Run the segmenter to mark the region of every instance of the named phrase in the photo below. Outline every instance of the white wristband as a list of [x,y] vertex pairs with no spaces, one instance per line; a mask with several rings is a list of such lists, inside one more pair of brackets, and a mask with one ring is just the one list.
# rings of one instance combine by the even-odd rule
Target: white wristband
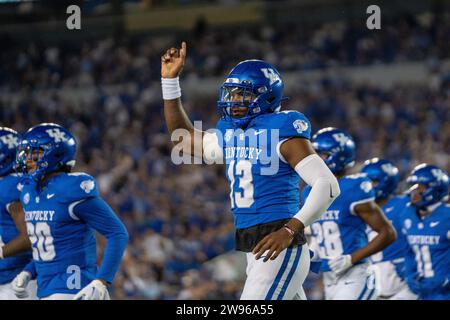
[[0,246],[0,259],[4,259],[3,252],[3,246]]
[[162,95],[164,100],[172,100],[181,97],[181,89],[179,83],[179,77],[175,77],[177,78],[161,78],[162,91]]

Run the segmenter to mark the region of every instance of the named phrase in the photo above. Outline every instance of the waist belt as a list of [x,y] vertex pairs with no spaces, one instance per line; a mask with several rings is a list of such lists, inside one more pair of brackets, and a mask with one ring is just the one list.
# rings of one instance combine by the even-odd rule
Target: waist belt
[[[272,222],[261,224],[247,228],[241,229],[237,229],[235,234],[236,246],[236,250],[246,252],[251,252],[258,243],[260,241],[267,235],[283,227],[290,219],[284,219],[282,220],[272,221]],[[304,245],[306,242],[306,238],[303,231],[295,234],[294,238],[289,248],[291,248]]]

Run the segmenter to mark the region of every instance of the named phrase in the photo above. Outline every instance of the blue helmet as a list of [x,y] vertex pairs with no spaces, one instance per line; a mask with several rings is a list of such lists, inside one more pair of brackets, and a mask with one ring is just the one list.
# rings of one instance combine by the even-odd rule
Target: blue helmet
[[355,155],[355,144],[351,135],[343,130],[331,127],[327,127],[320,130],[313,136],[311,141],[313,147],[318,154],[323,153],[328,155],[325,161],[330,170],[334,173],[338,173],[354,165]]
[[398,168],[390,161],[384,159],[375,158],[365,161],[361,172],[366,174],[374,182],[374,188],[376,195],[376,199],[381,199],[386,198],[395,191],[399,184],[400,180],[400,176]]
[[76,141],[73,135],[66,129],[59,125],[52,123],[43,123],[29,129],[25,134],[20,144],[17,159],[18,164],[26,171],[26,160],[33,155],[34,151],[43,150],[42,156],[37,159],[37,168],[34,172],[30,174],[33,179],[38,180],[47,173],[57,171],[65,167],[72,167],[75,165],[76,147]]
[[408,184],[413,187],[417,184],[422,184],[426,186],[426,190],[422,194],[422,200],[414,205],[418,207],[426,207],[432,205],[441,201],[445,201],[448,199],[450,182],[448,173],[436,166],[423,163],[415,167],[407,179]]
[[[225,120],[232,121],[235,127],[243,128],[247,126],[251,119],[259,115],[275,111],[280,105],[283,98],[283,91],[284,85],[280,74],[272,65],[261,60],[247,60],[241,62],[231,70],[222,86],[220,90],[218,105],[219,112]],[[240,117],[233,117],[231,112],[233,107],[247,107],[246,115]],[[242,101],[233,101],[232,96],[237,91],[241,93]],[[247,96],[249,100],[244,99]]]
[[15,161],[16,153],[20,138],[18,133],[14,130],[4,127],[0,127],[0,176],[6,175],[14,171],[15,165]]

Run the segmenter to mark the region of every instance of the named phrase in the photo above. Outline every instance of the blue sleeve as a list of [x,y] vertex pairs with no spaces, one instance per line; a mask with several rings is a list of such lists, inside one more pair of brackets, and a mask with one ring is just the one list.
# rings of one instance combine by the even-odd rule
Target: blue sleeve
[[36,272],[34,260],[32,260],[24,267],[23,271],[26,271],[30,273],[31,275],[31,279],[36,279],[37,275],[37,272]]
[[93,197],[75,206],[74,211],[75,215],[101,234],[106,237],[107,241],[102,264],[97,273],[97,278],[112,282],[117,272],[124,252],[128,242],[128,233],[124,225],[105,201],[99,197]]
[[283,111],[279,113],[282,115],[280,120],[281,122],[279,126],[280,130],[280,139],[284,139],[293,137],[297,137],[304,138],[309,140],[311,135],[311,126],[310,122],[306,117],[306,116],[301,113],[297,111]]
[[311,190],[311,187],[308,185],[306,185],[303,189],[301,193],[301,200],[302,206],[305,202],[307,197],[308,197]]

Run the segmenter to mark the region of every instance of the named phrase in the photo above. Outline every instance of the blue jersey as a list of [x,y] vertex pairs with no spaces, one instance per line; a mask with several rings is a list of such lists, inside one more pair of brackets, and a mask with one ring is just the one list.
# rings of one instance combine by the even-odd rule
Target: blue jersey
[[405,258],[405,274],[407,282],[411,289],[423,299],[450,299],[450,286],[449,282],[450,276],[450,206],[447,204],[441,204],[430,214],[424,217],[420,217],[414,206],[408,204],[402,213],[403,225],[402,231],[406,237],[409,246],[409,250]]
[[[371,181],[364,174],[356,174],[342,177],[338,181],[341,192],[339,197],[335,200],[321,218],[311,225],[312,236],[318,247],[318,255],[322,262],[322,266],[321,271],[329,271],[327,260],[332,257],[350,254],[354,252],[367,244],[366,229],[366,223],[354,212],[354,207],[359,204],[375,200],[375,193]],[[303,191],[302,196],[303,203],[311,191],[311,186],[306,186]],[[357,263],[359,264],[365,262],[366,258]]]
[[[112,211],[100,198],[95,180],[89,175],[82,173],[62,173],[49,179],[46,185],[39,190],[35,182],[28,180],[24,184],[21,195],[21,201],[24,208],[28,234],[32,245],[34,266],[37,276],[38,288],[37,297],[45,297],[55,293],[66,293],[73,294],[77,292],[95,278],[100,278],[111,282],[117,269],[126,244],[127,236],[126,230]],[[108,240],[101,269],[97,271],[96,260],[96,250],[95,229],[105,235]],[[119,235],[123,241],[114,241],[115,235]],[[74,275],[78,271],[78,280]]]
[[[375,254],[370,257],[371,262],[376,263],[378,262],[391,261],[396,267],[398,274],[402,277],[402,273],[405,255],[408,249],[408,244],[405,236],[402,232],[402,223],[401,214],[408,202],[410,201],[408,196],[404,195],[398,195],[391,198],[382,208],[386,217],[391,223],[397,234],[397,238],[395,242],[391,244],[382,251]],[[377,234],[368,227],[368,234],[369,240]]]
[[[9,205],[15,202],[19,202],[21,185],[20,182],[22,176],[15,174],[11,174],[0,179],[0,246],[5,244],[16,238],[19,234],[14,222],[8,211]],[[0,285],[11,282],[14,278],[24,267],[31,259],[31,252],[26,252],[13,257],[9,257],[4,259],[0,259]]]
[[293,168],[283,159],[279,152],[280,144],[290,138],[296,137],[310,139],[311,125],[303,114],[296,111],[283,111],[273,113],[263,114],[253,119],[245,130],[235,129],[231,122],[220,120],[216,126],[220,133],[219,144],[223,148],[226,165],[227,178],[230,184],[231,209],[235,219],[235,224],[237,229],[247,228],[256,225],[293,217],[300,209],[299,188],[300,178]]

